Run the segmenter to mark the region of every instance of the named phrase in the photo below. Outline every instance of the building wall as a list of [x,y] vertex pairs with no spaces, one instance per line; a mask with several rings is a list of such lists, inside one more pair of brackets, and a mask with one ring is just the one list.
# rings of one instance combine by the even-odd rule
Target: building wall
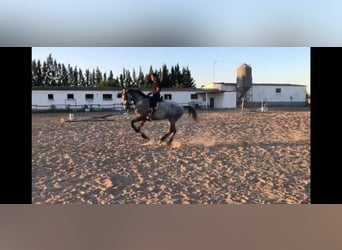
[[[306,102],[306,85],[282,84],[253,84],[251,89],[248,90],[246,94],[247,101],[250,103],[259,103],[263,101],[269,105],[290,106],[305,106]],[[236,84],[222,83],[210,83],[205,86],[204,89],[217,89],[223,91],[234,92],[236,93],[235,100],[241,95],[236,92]],[[227,104],[223,104],[223,102],[220,98],[219,95],[215,101],[215,107],[218,107],[216,103],[220,106],[231,106]],[[224,98],[224,102],[232,100],[228,97]],[[280,89],[280,93],[276,93],[276,89]]]
[[[289,86],[278,84],[280,85],[259,85],[261,86],[255,85],[252,86],[252,102],[261,102],[263,101],[269,104],[277,104],[282,105],[280,104],[287,105],[291,104],[301,105],[305,105],[306,99],[306,86]],[[277,89],[278,91],[280,93],[277,93]]]
[[[56,109],[65,109],[69,104],[71,108],[84,108],[84,105],[88,105],[88,107],[99,108],[107,107],[108,108],[121,109],[121,98],[117,98],[117,94],[122,92],[120,90],[32,90],[32,109],[35,110],[42,109],[47,110],[52,108],[50,107],[54,104]],[[251,93],[251,102],[258,103],[265,101],[269,106],[276,105],[295,105],[304,106],[306,103],[306,87],[293,85],[293,86],[277,84],[267,85],[258,85],[256,84],[252,86]],[[214,108],[236,108],[237,94],[235,91],[222,92],[210,92],[211,90],[207,93],[208,100],[206,102],[206,93],[198,94],[198,99],[191,99],[191,94],[195,94],[198,93],[198,89],[190,90],[178,90],[164,89],[161,93],[165,101],[165,95],[172,95],[171,101],[175,102],[181,105],[187,105],[197,103],[202,104],[202,107],[210,106],[210,98],[214,98]],[[213,87],[227,88],[231,88],[235,86],[216,83]],[[112,99],[106,100],[103,99],[103,94],[112,94]],[[93,94],[93,99],[86,99],[85,94]],[[74,94],[74,99],[67,99],[67,94]],[[48,94],[53,94],[54,100],[48,100]],[[276,89],[280,89],[280,93],[277,93]],[[142,91],[146,94],[151,91]]]
[[214,97],[214,104],[215,104],[214,108],[236,108],[236,92],[222,92],[218,94],[212,94],[208,96]]
[[236,90],[236,84],[232,85],[234,84],[223,84],[221,90],[231,92],[236,92],[237,88]]
[[[88,91],[82,90],[32,90],[32,105],[42,106],[41,109],[50,109],[51,105],[55,105],[56,109],[65,109],[67,105],[73,106],[96,105],[106,106],[121,105],[121,99],[117,98],[117,94],[121,92],[119,91],[108,90],[96,91],[92,90]],[[111,94],[113,98],[109,99],[103,99],[103,94]],[[93,99],[86,99],[86,94],[93,94]],[[67,96],[69,94],[74,94],[74,99],[68,99]],[[49,93],[53,95],[53,99],[49,101],[48,97]]]
[[[102,107],[115,108],[121,109],[121,98],[117,98],[117,94],[122,92],[119,90],[55,90],[32,90],[32,109],[38,110],[39,109],[43,110],[50,109],[53,104],[56,109],[65,109],[69,104],[72,109],[74,107],[81,108],[85,105],[91,106],[91,105],[95,108],[100,105]],[[198,99],[191,99],[191,94],[197,94],[196,90],[192,91],[182,91],[178,90],[174,91],[168,90],[162,90],[161,95],[164,97],[169,94],[172,96],[170,101],[178,103],[182,105],[187,105],[192,102],[197,103],[203,101],[198,94]],[[112,99],[108,100],[103,100],[103,94],[112,94]],[[86,99],[85,94],[93,94],[93,99]],[[71,94],[75,95],[73,99],[68,99],[66,95]],[[53,100],[49,100],[48,97],[49,94],[53,94]],[[151,91],[142,91],[147,94]]]
[[[203,108],[210,108],[210,98],[214,98],[214,108],[236,108],[236,92],[217,92],[213,93],[201,93],[199,96],[199,100],[201,100],[203,104],[202,103]],[[206,97],[208,97],[207,100],[206,102]]]
[[[165,101],[172,101],[182,105],[186,105],[190,103],[191,102],[200,102],[201,100],[198,95],[198,99],[191,99],[191,94],[195,94],[197,93],[196,90],[192,91],[182,91],[162,90],[161,93],[162,96]],[[173,99],[169,100],[165,99],[165,95],[171,95]]]

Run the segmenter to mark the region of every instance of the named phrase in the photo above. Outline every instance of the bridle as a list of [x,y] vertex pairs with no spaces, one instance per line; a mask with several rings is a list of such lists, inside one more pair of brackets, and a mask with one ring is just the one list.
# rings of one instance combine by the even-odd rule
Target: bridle
[[130,95],[127,94],[127,90],[125,89],[123,89],[122,92],[121,96],[122,104],[123,105],[125,110],[127,110],[132,104],[132,100],[130,96]]

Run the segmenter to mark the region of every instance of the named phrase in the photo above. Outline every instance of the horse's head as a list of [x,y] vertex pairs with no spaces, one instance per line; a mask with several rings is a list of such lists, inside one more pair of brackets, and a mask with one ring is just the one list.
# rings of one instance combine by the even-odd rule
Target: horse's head
[[136,105],[144,99],[148,98],[150,98],[141,91],[137,89],[123,89],[121,93],[118,94],[118,98],[121,98],[122,100],[122,104],[123,104],[125,108],[127,108],[132,105]]
[[121,98],[121,102],[124,108],[124,110],[128,110],[129,107],[132,101],[129,95],[128,96],[128,92],[126,88],[122,89],[122,92],[117,94],[117,97],[120,98]]

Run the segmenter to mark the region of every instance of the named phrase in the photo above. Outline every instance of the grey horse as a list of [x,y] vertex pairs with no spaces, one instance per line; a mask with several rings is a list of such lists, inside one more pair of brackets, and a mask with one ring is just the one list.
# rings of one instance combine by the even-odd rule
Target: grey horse
[[[122,98],[122,103],[126,110],[132,102],[135,107],[135,113],[137,116],[135,119],[131,120],[131,125],[135,132],[140,134],[145,139],[149,139],[141,130],[145,122],[148,120],[146,116],[149,112],[149,95],[144,94],[143,92],[137,89],[123,89],[122,93],[118,94],[118,98]],[[159,101],[153,114],[151,120],[168,120],[169,124],[169,132],[162,136],[159,142],[163,142],[167,137],[171,136],[167,144],[169,145],[171,144],[176,133],[176,128],[175,124],[182,116],[184,112],[184,108],[178,104],[174,102],[164,101]],[[192,114],[193,119],[198,123],[196,110],[192,107],[188,106],[189,115]],[[140,124],[136,128],[135,123],[140,121]]]

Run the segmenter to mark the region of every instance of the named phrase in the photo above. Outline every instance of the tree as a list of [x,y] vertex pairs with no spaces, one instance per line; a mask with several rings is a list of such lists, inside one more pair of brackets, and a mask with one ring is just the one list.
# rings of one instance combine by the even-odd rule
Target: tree
[[68,68],[67,72],[68,78],[68,85],[66,85],[70,87],[75,86],[74,71],[72,67],[71,68],[70,64],[68,64]]
[[182,82],[183,84],[182,73],[181,75],[179,64],[177,63],[175,67],[173,69],[172,76],[171,74],[172,83],[171,81],[172,87],[181,86]]
[[58,62],[56,69],[57,80],[56,82],[57,86],[61,86],[62,84],[62,65],[59,63]]
[[127,87],[131,87],[133,85],[132,82],[132,78],[129,70],[125,70],[125,86]]
[[73,69],[69,63],[68,67],[54,60],[50,53],[44,62],[41,63],[40,61],[32,60],[31,68],[32,80],[32,86],[89,86],[87,87],[100,86],[129,87],[133,86],[149,88],[153,85],[151,78],[151,74],[156,73],[160,80],[161,88],[167,88],[171,87],[178,88],[194,88],[195,84],[188,67],[182,69],[180,73],[180,67],[178,63],[174,66],[172,66],[170,72],[168,69],[166,64],[163,64],[161,68],[157,69],[153,69],[152,65],[150,65],[148,73],[146,75],[142,72],[141,65],[139,68],[139,72],[138,77],[134,67],[131,75],[130,71],[123,68],[123,72],[115,78],[111,70],[107,79],[107,73],[102,74],[99,68],[93,69],[91,73],[90,69],[86,69],[84,75],[81,68],[77,69],[77,64]]
[[56,86],[57,84],[57,80],[58,80],[56,75],[57,71],[57,65],[56,61],[54,61],[51,54],[47,57],[45,66],[46,66],[45,70],[45,74],[46,84],[48,86]]
[[61,86],[68,86],[68,81],[69,83],[68,77],[69,79],[68,74],[68,72],[64,64],[63,63],[61,67],[63,68],[61,69],[60,82]]
[[114,83],[114,78],[112,70],[110,70],[108,78],[108,83],[109,81],[112,86]]
[[42,86],[49,86],[50,81],[48,77],[48,70],[46,62],[44,61],[43,63],[41,73],[42,71]]
[[143,86],[144,82],[144,75],[142,71],[141,66],[139,68],[139,74],[137,82],[137,85],[139,88]]
[[96,86],[96,75],[95,70],[94,68],[90,76],[90,86],[92,87]]
[[76,65],[75,68],[73,72],[73,82],[74,80],[73,85],[77,87],[78,86],[79,86],[78,72],[77,67]]
[[120,82],[117,76],[114,80],[114,85],[112,86],[117,87],[122,87],[120,84]]
[[32,82],[32,86],[39,86],[37,79],[38,77],[38,69],[37,64],[35,60],[33,60],[31,66]]
[[95,84],[92,86],[96,86],[101,80],[102,82],[102,76],[101,72],[97,66],[95,76],[94,80],[95,78]]
[[78,78],[79,78],[78,82],[78,86],[82,86],[83,87],[85,83],[85,81],[82,70],[80,69],[79,68]]
[[145,75],[144,82],[144,87],[147,88],[151,87],[153,84],[152,80],[151,79],[151,75],[154,73],[152,65],[150,65],[149,70],[149,74]]
[[166,64],[163,64],[162,66],[161,75],[161,79],[160,77],[161,83],[161,87],[163,88],[167,88],[172,87],[172,84],[170,80],[170,75]]
[[36,74],[36,82],[37,86],[42,86],[43,82],[42,72],[41,68],[41,64],[40,60],[37,61]]
[[90,78],[90,73],[89,69],[86,69],[85,74],[85,86],[90,86],[91,85]]
[[122,74],[120,74],[118,81],[121,88],[125,88],[124,75]]
[[191,76],[191,73],[189,69],[187,68],[189,67],[184,68],[183,66],[182,73],[183,82],[182,83],[185,88],[194,88],[196,87],[193,79]]

